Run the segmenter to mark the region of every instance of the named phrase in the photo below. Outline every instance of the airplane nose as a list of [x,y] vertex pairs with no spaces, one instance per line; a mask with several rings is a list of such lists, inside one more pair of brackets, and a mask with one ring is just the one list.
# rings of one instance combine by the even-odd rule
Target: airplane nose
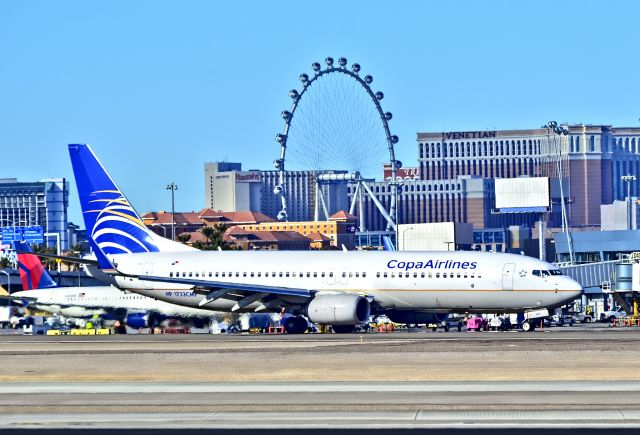
[[572,291],[572,295],[576,298],[582,295],[583,291],[583,288],[581,284],[575,280],[571,278],[567,278],[567,284],[568,290]]

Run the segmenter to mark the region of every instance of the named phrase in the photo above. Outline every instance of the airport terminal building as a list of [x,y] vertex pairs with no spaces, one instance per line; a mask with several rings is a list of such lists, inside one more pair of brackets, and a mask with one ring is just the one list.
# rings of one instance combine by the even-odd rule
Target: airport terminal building
[[[68,207],[69,186],[64,178],[56,178],[46,179],[35,182],[19,182],[14,178],[0,179],[0,227],[15,227],[40,226],[44,229],[44,233],[56,233],[60,240],[61,250],[69,249],[68,232],[68,217],[67,213]],[[47,246],[56,247],[55,237],[46,237]]]

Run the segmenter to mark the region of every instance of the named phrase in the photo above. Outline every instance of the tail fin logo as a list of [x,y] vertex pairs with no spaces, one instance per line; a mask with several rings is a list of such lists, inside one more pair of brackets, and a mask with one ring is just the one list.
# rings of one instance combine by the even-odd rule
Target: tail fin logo
[[92,230],[91,237],[103,253],[107,254],[136,253],[143,252],[156,252],[160,250],[150,236],[145,225],[128,201],[119,190],[102,190],[92,192],[89,202],[91,208],[83,213],[95,214],[95,223]]

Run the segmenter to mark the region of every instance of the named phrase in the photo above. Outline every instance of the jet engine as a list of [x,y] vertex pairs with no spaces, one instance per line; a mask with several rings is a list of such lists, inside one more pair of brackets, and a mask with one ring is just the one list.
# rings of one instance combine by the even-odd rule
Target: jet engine
[[159,325],[161,319],[158,318],[149,312],[150,313],[134,313],[127,315],[125,321],[128,326],[135,329],[140,328],[154,327]]
[[126,320],[126,324],[130,327],[135,329],[140,328],[146,328],[148,325],[147,321],[148,317],[146,313],[135,313],[127,315]]
[[369,319],[370,313],[370,303],[365,297],[357,295],[347,294],[317,295],[309,304],[307,308],[307,316],[313,322],[321,324],[342,325],[354,325],[364,323]]

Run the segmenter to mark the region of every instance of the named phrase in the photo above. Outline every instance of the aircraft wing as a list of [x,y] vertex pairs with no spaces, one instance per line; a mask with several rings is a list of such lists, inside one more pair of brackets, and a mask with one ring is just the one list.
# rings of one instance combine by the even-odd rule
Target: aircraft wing
[[291,296],[306,299],[312,298],[317,291],[298,288],[252,284],[235,283],[186,278],[176,277],[175,278],[154,276],[141,275],[137,277],[141,280],[196,286],[195,291],[208,296],[200,302],[200,307],[217,299],[221,298],[237,300],[239,309],[251,303],[262,300],[272,299],[282,296]]
[[141,280],[172,283],[176,284],[191,285],[212,290],[221,289],[226,289],[240,291],[268,293],[276,295],[297,296],[311,298],[317,291],[311,290],[286,287],[251,284],[234,283],[217,281],[202,280],[186,278],[173,278],[141,275],[137,277]]
[[13,302],[17,302],[25,306],[27,306],[33,303],[37,303],[37,298],[33,297],[21,297],[6,295],[0,295],[0,300],[5,300]]

